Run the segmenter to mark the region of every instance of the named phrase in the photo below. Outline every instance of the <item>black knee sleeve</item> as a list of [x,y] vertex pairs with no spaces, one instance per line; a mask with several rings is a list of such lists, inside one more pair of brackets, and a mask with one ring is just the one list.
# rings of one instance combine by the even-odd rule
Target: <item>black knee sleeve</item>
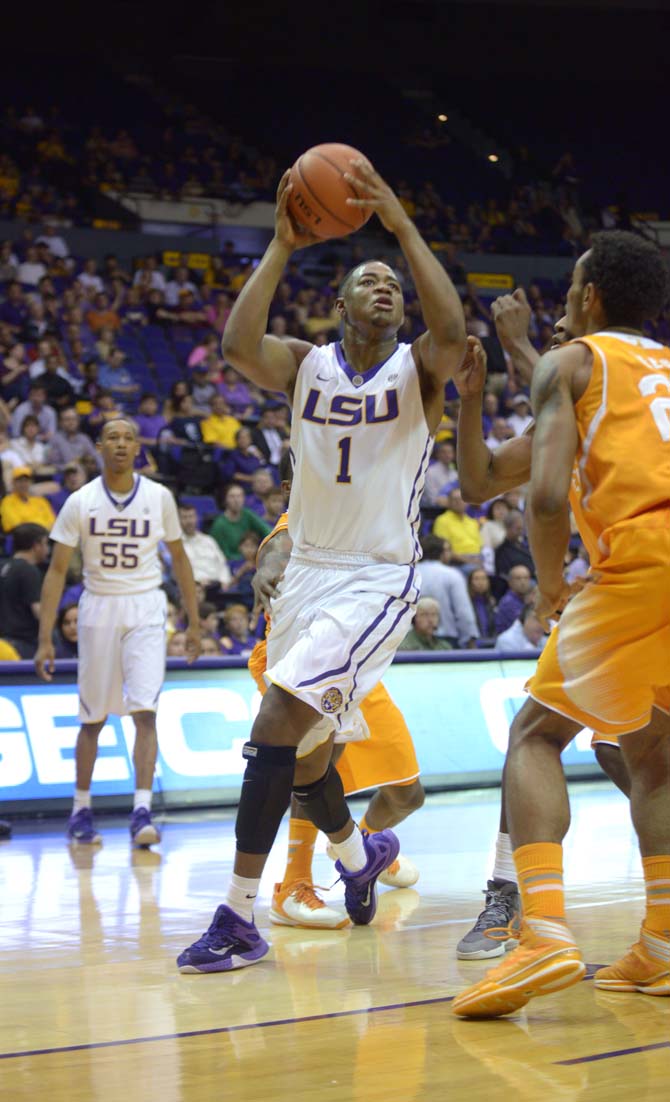
[[245,854],[268,854],[272,847],[282,818],[290,802],[295,765],[296,749],[291,747],[246,743],[243,748],[243,755],[247,760],[236,821],[236,834],[237,848]]
[[293,793],[305,813],[320,830],[327,834],[337,833],[345,827],[351,816],[345,800],[342,781],[339,774],[331,763],[323,777],[309,785],[293,788]]

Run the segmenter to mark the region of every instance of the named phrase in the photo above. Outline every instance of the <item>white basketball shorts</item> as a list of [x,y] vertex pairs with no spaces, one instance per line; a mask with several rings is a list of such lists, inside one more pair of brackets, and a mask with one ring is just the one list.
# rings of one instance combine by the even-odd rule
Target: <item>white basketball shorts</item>
[[[350,739],[366,738],[359,725],[358,705],[381,680],[399,645],[409,629],[419,590],[417,572],[413,567],[370,561],[369,557],[347,556],[317,564],[312,558],[293,554],[271,609],[272,626],[267,641],[267,679],[310,705],[333,724],[338,742]],[[301,742],[300,756],[305,748]]]
[[79,720],[85,723],[99,722],[109,713],[120,715],[141,711],[156,711],[165,672],[166,642],[166,596],[162,590],[154,589],[143,593],[125,596],[97,595],[84,591],[79,604],[78,635],[78,666]]

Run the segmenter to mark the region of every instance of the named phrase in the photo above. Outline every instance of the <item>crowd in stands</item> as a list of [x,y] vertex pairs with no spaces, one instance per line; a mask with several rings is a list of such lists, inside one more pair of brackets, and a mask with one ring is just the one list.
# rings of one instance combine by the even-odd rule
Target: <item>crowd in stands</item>
[[[6,585],[0,572],[0,619],[3,635],[21,656],[30,657],[36,643],[35,605],[46,537],[66,497],[100,472],[96,442],[106,421],[123,411],[135,417],[142,447],[137,469],[166,483],[177,495],[185,544],[200,589],[202,622],[211,654],[246,655],[255,640],[252,581],[257,547],[285,509],[277,470],[290,433],[290,410],[284,401],[253,386],[221,359],[220,337],[234,297],[249,275],[250,263],[227,248],[206,273],[180,264],[169,268],[153,255],[139,258],[131,272],[110,255],[99,267],[94,259],[71,257],[65,233],[41,235],[28,232],[19,241],[0,244],[0,510],[6,571],[21,570],[26,586]],[[492,646],[515,651],[534,649],[542,640],[531,606],[534,568],[526,540],[522,492],[514,492],[478,508],[466,506],[459,490],[455,448],[459,400],[450,385],[422,500],[423,561],[420,567],[424,599],[407,644],[419,649]],[[491,450],[526,428],[531,418],[529,400],[497,338],[488,304],[464,283],[463,295],[468,331],[482,340],[489,353],[489,377],[483,403],[483,433]],[[294,335],[322,343],[339,337],[334,302],[345,269],[336,265],[326,279],[290,264],[270,310],[269,330],[279,338]],[[529,286],[530,336],[538,349],[544,348],[563,309],[561,290]],[[81,592],[80,564],[75,560],[62,603],[58,631],[59,655],[72,654],[76,646],[76,603]],[[184,619],[167,554],[164,560],[165,586],[172,600],[170,654],[178,655],[184,643]],[[405,270],[407,319],[400,338],[409,340],[422,329],[418,304]],[[573,577],[587,569],[584,551],[576,543],[566,567]],[[402,259],[390,258],[403,271]]]
[[[177,112],[143,100],[144,113],[133,112],[138,122],[128,123],[129,114],[119,113],[125,125],[91,123],[76,122],[58,105],[9,106],[0,121],[0,216],[32,222],[49,218],[61,225],[89,225],[96,215],[95,195],[138,195],[184,203],[202,199],[217,199],[235,203],[273,199],[285,153],[281,148],[263,152],[184,102]],[[507,182],[501,176],[486,197],[462,203],[453,175],[458,175],[459,158],[450,150],[448,178],[442,178],[443,164],[436,153],[441,143],[407,137],[413,149],[404,153],[404,163],[417,164],[413,178],[398,178],[394,164],[383,167],[425,238],[439,247],[450,245],[462,252],[575,256],[582,250],[591,232],[630,216],[614,206],[595,207],[583,200],[572,153],[566,151],[555,165],[539,165],[517,150],[514,177]],[[462,171],[473,171],[468,160]],[[168,310],[179,304],[167,301]]]

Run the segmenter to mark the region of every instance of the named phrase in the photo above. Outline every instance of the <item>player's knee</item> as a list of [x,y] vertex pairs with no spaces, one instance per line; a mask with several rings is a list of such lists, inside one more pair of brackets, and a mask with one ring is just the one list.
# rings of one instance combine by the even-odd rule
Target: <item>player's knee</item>
[[532,700],[528,700],[514,718],[510,731],[508,749],[508,756],[520,749],[530,741],[542,740],[560,751],[569,742],[576,732],[572,730],[568,732],[567,728],[576,726],[556,713],[550,711]]
[[630,776],[621,751],[618,747],[608,744],[596,743],[594,750],[597,762],[605,774],[625,795],[630,796],[631,786]]
[[420,781],[416,780],[411,785],[403,785],[389,786],[386,793],[391,797],[391,801],[397,809],[407,813],[413,813],[422,807],[425,801],[425,791]]
[[156,714],[152,711],[133,712],[133,719],[137,735],[153,734],[156,729]]
[[307,704],[273,684],[268,689],[262,700],[260,708],[252,728],[250,739],[252,743],[276,746],[288,746],[297,747],[302,739],[319,719],[319,714]]
[[325,774],[314,783],[299,786],[294,785],[293,794],[307,816],[326,834],[334,834],[342,830],[351,817],[344,796],[344,791],[341,779],[336,769],[330,763]]
[[250,854],[267,854],[272,847],[281,818],[289,806],[291,789],[295,765],[295,750],[291,747],[245,743],[243,754],[247,762],[236,822],[236,839],[238,850]]
[[88,737],[97,737],[103,728],[107,721],[107,715],[103,719],[90,723],[83,723],[81,726],[81,730],[84,735]]

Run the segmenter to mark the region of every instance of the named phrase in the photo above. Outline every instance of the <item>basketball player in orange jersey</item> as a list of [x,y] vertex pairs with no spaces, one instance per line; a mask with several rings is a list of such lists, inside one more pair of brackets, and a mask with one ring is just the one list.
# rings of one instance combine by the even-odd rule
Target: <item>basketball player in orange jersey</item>
[[[420,235],[396,195],[365,160],[353,160],[349,176],[361,198],[347,201],[375,211],[386,229],[396,236],[414,283],[427,330],[410,345],[397,340],[404,316],[403,292],[396,273],[382,261],[359,263],[345,280],[335,304],[343,323],[343,340],[321,347],[299,340],[282,341],[267,335],[269,307],[292,252],[314,241],[294,224],[287,210],[290,187],[287,172],[278,188],[274,238],[233,307],[223,338],[224,358],[259,387],[288,394],[292,403],[291,447],[295,460],[288,527],[294,548],[273,606],[277,624],[268,639],[268,687],[243,753],[247,762],[236,823],[236,855],[232,879],[206,933],[177,957],[180,972],[223,972],[259,962],[270,950],[253,923],[253,908],[263,868],[291,795],[297,750],[305,738],[323,740],[324,726],[342,733],[355,719],[359,704],[380,681],[408,627],[419,594],[417,580],[419,504],[433,440],[444,411],[444,386],[461,362],[465,349],[465,323],[461,301],[447,274]],[[390,829],[366,836],[350,818],[340,776],[328,761],[321,776],[294,793],[315,825],[327,835],[337,855],[336,869],[344,883],[346,911],[354,924],[368,925],[376,913],[376,880],[399,854],[399,842]]]
[[[528,482],[531,476],[532,427],[524,434],[506,441],[493,452],[487,447],[482,435],[482,400],[487,374],[486,352],[477,337],[469,337],[466,358],[455,378],[461,400],[458,430],[458,467],[461,490],[465,500],[475,504],[480,504]],[[520,908],[516,875],[506,817],[504,776],[503,772],[500,825],[496,841],[494,866],[485,891],[485,906],[472,927],[457,944],[457,958],[465,960],[476,960],[499,956],[516,945],[512,923]],[[512,294],[502,296],[494,302],[492,311],[499,340],[511,357],[515,375],[524,383],[530,383],[533,370],[541,357],[527,337],[531,311],[522,288]],[[626,796],[630,796],[630,779],[615,736],[594,733],[591,744],[601,768]],[[562,317],[556,324],[551,348],[558,348],[573,337],[566,328],[566,318]],[[668,726],[667,716],[654,709],[652,724],[656,727]],[[500,936],[508,928],[508,937]]]
[[[360,705],[368,738],[333,746],[332,760],[342,779],[345,796],[378,787],[359,825],[370,834],[395,826],[424,804],[424,791],[419,779],[419,766],[410,733],[402,715],[381,682]],[[270,916],[275,924],[324,929],[340,928],[348,922],[339,912],[325,905],[316,892],[312,880],[312,858],[318,830],[302,811],[299,802],[292,796],[289,824],[288,859],[282,882],[275,885]],[[270,601],[274,597],[289,560],[292,546],[288,530],[288,512],[285,512],[259,548],[253,584],[257,600],[270,620]],[[395,860],[379,877],[379,882],[390,887],[409,888],[417,882],[419,874],[412,862],[399,853]],[[267,688],[264,676],[267,664],[266,639],[258,641],[249,659],[248,666],[260,692],[264,694]],[[292,477],[292,465],[289,452],[282,456],[279,467],[282,489],[287,507]],[[304,781],[300,769],[309,768],[311,754],[302,757],[299,750],[296,765],[295,784],[298,788]]]
[[[523,911],[520,944],[500,965],[454,1000],[454,1013],[468,1017],[495,1017],[515,1011],[533,998],[572,985],[582,978],[586,969],[565,919],[561,844],[569,824],[569,802],[559,754],[584,725],[618,737],[631,780],[631,812],[641,848],[647,903],[639,940],[619,962],[595,973],[594,985],[607,990],[670,996],[670,739],[647,730],[654,704],[667,704],[670,607],[667,567],[670,551],[670,352],[642,335],[643,322],[658,315],[667,298],[668,273],[660,253],[650,242],[625,232],[595,234],[592,248],[576,262],[567,302],[567,330],[585,335],[543,356],[533,376],[532,399],[536,422],[532,450],[528,530],[538,578],[538,614],[544,624],[560,616],[528,687],[530,696],[512,724],[506,767],[506,803]],[[591,581],[573,598],[563,575],[563,560],[569,537],[569,499],[592,563]]]

